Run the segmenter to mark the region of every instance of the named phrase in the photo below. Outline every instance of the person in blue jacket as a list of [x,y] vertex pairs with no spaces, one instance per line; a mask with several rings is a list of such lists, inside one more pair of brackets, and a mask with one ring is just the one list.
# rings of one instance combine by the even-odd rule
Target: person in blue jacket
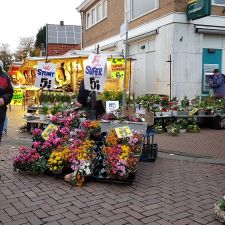
[[3,63],[0,59],[0,143],[1,145],[1,141],[2,133],[6,116],[7,106],[10,103],[13,96],[13,89],[10,78],[9,77],[4,71],[3,68]]
[[225,95],[225,76],[223,74],[222,75],[218,69],[214,69],[213,74],[214,72],[213,78],[210,85],[213,89],[214,91],[215,97],[220,98],[224,97]]

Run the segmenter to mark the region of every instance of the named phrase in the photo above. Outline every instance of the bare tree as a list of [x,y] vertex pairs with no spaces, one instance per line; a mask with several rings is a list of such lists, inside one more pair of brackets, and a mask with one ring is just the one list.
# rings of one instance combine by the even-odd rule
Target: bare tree
[[13,60],[13,56],[11,52],[10,51],[9,44],[7,44],[1,43],[0,46],[0,60],[2,60],[4,64],[4,66],[6,70],[7,72],[9,67],[9,66]]
[[31,56],[33,55],[34,47],[34,45],[35,41],[33,37],[23,37],[25,38],[20,38],[20,42],[18,48],[17,46],[17,50],[15,54],[15,59],[18,61],[23,61],[26,57]]

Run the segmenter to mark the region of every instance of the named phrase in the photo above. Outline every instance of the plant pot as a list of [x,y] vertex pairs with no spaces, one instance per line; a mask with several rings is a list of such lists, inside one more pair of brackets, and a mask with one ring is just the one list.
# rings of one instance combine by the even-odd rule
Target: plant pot
[[161,116],[161,112],[155,112],[155,115],[158,116],[156,117]]
[[46,120],[47,116],[46,114],[40,114],[39,117],[40,120],[42,121]]
[[171,114],[174,116],[178,116],[178,111],[174,110],[172,110]]
[[221,223],[225,223],[225,211],[224,211],[221,209],[220,209],[219,205],[215,205],[214,210],[215,215],[216,219],[220,221]]
[[188,116],[189,114],[189,112],[187,111],[181,111],[180,110],[179,115],[184,116]]
[[162,116],[168,116],[168,118],[171,114],[171,112],[167,111],[169,112],[161,112],[162,114]]
[[187,129],[180,129],[179,132],[182,133],[186,133],[187,131]]

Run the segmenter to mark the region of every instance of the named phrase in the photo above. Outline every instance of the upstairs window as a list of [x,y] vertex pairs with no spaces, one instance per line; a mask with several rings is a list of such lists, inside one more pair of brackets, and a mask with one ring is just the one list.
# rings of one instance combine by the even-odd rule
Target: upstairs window
[[86,27],[87,29],[93,26],[97,23],[101,21],[102,20],[107,17],[107,0],[101,0],[101,1],[89,10],[86,14]]
[[224,6],[225,4],[225,0],[212,0],[212,4],[215,5],[219,5]]
[[131,19],[134,19],[150,12],[159,8],[159,0],[131,0]]

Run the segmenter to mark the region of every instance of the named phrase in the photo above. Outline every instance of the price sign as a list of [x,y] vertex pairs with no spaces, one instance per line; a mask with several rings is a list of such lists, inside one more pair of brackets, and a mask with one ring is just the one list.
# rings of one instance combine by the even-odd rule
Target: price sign
[[42,137],[46,140],[48,140],[49,136],[56,130],[59,128],[57,126],[53,124],[49,124],[44,130],[41,135],[42,135]]
[[23,90],[19,88],[14,88],[13,95],[11,103],[13,105],[22,105],[23,97]]
[[122,126],[124,127],[119,127],[115,128],[115,132],[116,132],[118,138],[124,138],[132,136],[132,132],[129,126]]
[[197,108],[193,108],[189,113],[190,116],[192,116],[197,112],[200,110]]
[[111,60],[111,71],[112,69],[111,76],[113,78],[123,78],[124,76],[124,72],[125,68],[124,63],[125,62],[124,59],[115,59],[115,58]]
[[106,78],[106,74],[105,73],[106,69],[107,55],[105,54],[91,54],[88,59],[87,64],[85,68],[84,83],[85,89],[90,91],[103,92],[105,82]]
[[146,113],[146,109],[144,108],[138,108],[140,107],[136,108],[136,113],[138,114],[145,115]]
[[50,63],[38,62],[37,69],[37,74],[35,84],[35,86],[41,88],[46,89],[53,90],[54,86],[56,70],[57,65],[55,64]]
[[106,101],[106,112],[109,113],[113,112],[119,109],[119,101]]

